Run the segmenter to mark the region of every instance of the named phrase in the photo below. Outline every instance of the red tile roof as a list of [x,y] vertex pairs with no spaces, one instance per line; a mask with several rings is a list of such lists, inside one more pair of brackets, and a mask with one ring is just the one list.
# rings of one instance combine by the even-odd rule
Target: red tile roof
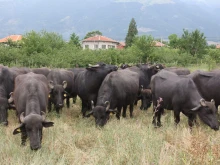
[[4,42],[2,43],[7,42],[8,42],[8,39],[11,39],[13,41],[18,41],[22,39],[22,35],[10,35],[10,36],[0,39],[0,43]]
[[117,44],[117,49],[124,49],[125,47],[125,42],[119,42],[118,46]]
[[155,45],[153,46],[158,47],[162,47],[166,45],[158,41],[154,41],[155,43]]
[[219,49],[220,49],[220,44],[216,45],[216,48]]
[[107,42],[111,42],[118,43],[118,41],[116,41],[110,38],[103,36],[99,35],[95,35],[97,36],[90,37],[86,39],[85,39],[81,42],[100,42],[98,41]]

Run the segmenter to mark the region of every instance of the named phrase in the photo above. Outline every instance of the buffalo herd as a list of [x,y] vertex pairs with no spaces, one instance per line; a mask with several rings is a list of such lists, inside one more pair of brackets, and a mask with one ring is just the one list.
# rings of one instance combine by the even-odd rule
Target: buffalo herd
[[126,110],[129,105],[130,117],[133,117],[133,109],[139,99],[141,102],[140,110],[147,110],[153,102],[153,123],[155,127],[161,127],[161,116],[164,112],[164,109],[173,110],[176,125],[180,122],[180,111],[188,118],[188,122],[190,129],[196,121],[197,115],[206,125],[215,130],[219,130],[218,109],[220,102],[220,93],[216,91],[220,86],[220,71],[216,70],[208,72],[199,70],[190,73],[189,69],[172,67],[166,67],[160,64],[138,64],[134,66],[127,65],[123,65],[119,68],[115,65],[106,64],[101,61],[95,65],[89,65],[85,68],[58,69],[40,68],[25,68],[9,67],[0,65],[0,123],[4,125],[8,125],[8,109],[15,109],[20,125],[14,130],[13,135],[21,133],[21,144],[25,145],[26,139],[30,138],[30,146],[32,150],[36,150],[41,147],[42,135],[42,129],[53,126],[55,124],[46,120],[46,113],[54,109],[59,116],[60,111],[65,105],[69,108],[71,99],[75,102],[77,96],[81,99],[82,103],[81,108],[82,117],[94,116],[96,126],[104,126],[109,119],[110,113],[116,114],[117,119],[120,119],[122,109],[122,117],[126,117]]

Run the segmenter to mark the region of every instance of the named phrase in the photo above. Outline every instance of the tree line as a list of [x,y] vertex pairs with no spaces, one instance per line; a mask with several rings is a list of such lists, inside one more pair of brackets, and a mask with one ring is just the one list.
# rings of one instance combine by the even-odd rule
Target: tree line
[[[24,34],[22,40],[18,42],[13,42],[9,40],[7,46],[3,45],[0,45],[0,63],[10,66],[44,67],[71,68],[77,66],[83,67],[101,61],[112,64],[119,65],[123,63],[133,64],[151,62],[163,63],[172,66],[185,66],[191,64],[206,63],[212,67],[220,62],[220,50],[215,49],[207,44],[205,35],[197,29],[191,32],[187,30],[183,29],[183,33],[181,37],[179,37],[175,34],[171,34],[169,37],[169,43],[166,43],[167,47],[154,47],[155,41],[156,39],[149,35],[138,35],[138,32],[135,20],[134,21],[133,17],[129,25],[128,32],[125,39],[126,44],[126,48],[122,50],[113,49],[103,50],[82,50],[79,37],[74,33],[71,34],[68,42],[65,41],[60,34],[52,32],[48,32],[44,30],[39,32],[31,31]],[[87,33],[84,39],[95,35],[103,35],[100,31],[97,30]]]

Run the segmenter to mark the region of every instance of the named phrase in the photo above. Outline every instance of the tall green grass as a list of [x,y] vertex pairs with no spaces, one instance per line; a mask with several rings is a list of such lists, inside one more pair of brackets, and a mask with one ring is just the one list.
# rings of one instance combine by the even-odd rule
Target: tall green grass
[[47,120],[55,122],[54,127],[48,128],[43,130],[43,135],[42,148],[37,151],[32,151],[29,146],[29,140],[24,148],[20,146],[20,135],[12,135],[13,130],[19,125],[18,121],[14,111],[9,111],[9,127],[0,127],[0,157],[1,165],[7,164],[22,165],[67,164],[75,164],[79,165],[83,164],[101,165],[105,164],[120,165],[128,165],[132,164],[145,165],[171,165],[194,164],[220,164],[220,131],[215,132],[207,126],[201,123],[190,131],[187,124],[187,118],[182,114],[180,124],[176,127],[173,120],[173,112],[168,110],[162,118],[163,126],[160,128],[154,128],[151,123],[152,121],[152,108],[147,111],[141,111],[137,106],[134,111],[134,118],[123,118],[119,121],[115,116],[111,116],[110,120],[104,128],[100,129],[95,127],[94,117],[86,118],[82,118],[80,111],[80,103],[78,99],[76,104],[69,109],[63,108],[61,116],[58,118],[54,112],[47,115]]

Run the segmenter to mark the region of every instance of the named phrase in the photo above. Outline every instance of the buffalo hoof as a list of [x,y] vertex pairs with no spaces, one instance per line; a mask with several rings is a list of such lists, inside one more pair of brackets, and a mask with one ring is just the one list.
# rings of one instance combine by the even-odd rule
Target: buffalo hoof
[[158,128],[162,126],[163,125],[159,122],[156,123],[154,120],[152,123],[156,129],[157,128]]

